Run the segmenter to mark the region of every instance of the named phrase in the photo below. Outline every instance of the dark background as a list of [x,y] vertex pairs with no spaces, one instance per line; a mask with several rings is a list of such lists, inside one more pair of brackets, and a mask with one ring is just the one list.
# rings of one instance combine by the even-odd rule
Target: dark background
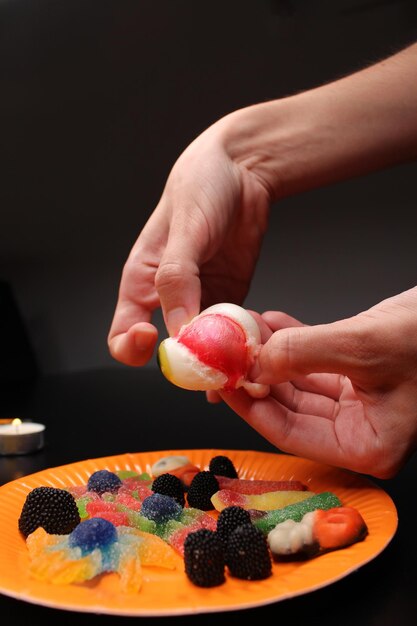
[[[19,334],[19,348],[24,354],[28,341],[42,374],[53,374],[119,366],[108,355],[106,340],[114,309],[122,267],[134,241],[159,198],[171,165],[191,140],[219,117],[244,105],[295,93],[334,79],[392,53],[416,39],[417,7],[415,0],[298,1],[245,0],[2,0],[0,4],[0,110],[1,114],[0,255],[0,278],[11,290],[23,326],[16,327],[0,312],[4,362],[8,364]],[[417,212],[416,163],[289,198],[274,207],[271,224],[247,305],[258,310],[283,309],[308,323],[326,322],[353,314],[415,284]],[[25,329],[27,342],[20,340]]]
[[[106,339],[115,306],[122,267],[134,241],[157,202],[173,162],[193,138],[221,116],[237,108],[314,87],[375,62],[417,39],[417,1],[411,0],[125,0],[0,0],[0,417],[18,416],[47,424],[46,448],[33,455],[0,458],[0,484],[42,469],[76,461],[137,450],[218,447],[260,450],[275,450],[225,405],[208,405],[203,394],[193,394],[177,388],[153,371],[154,361],[142,372],[116,364],[108,354]],[[287,199],[276,204],[247,305],[257,310],[282,309],[310,324],[347,317],[416,284],[417,162]],[[399,531],[381,556],[336,584],[289,601],[248,611],[251,619],[303,624],[315,616],[324,624],[377,626],[414,625],[416,612],[415,485],[416,459],[415,455],[398,477],[382,483],[398,507]],[[45,624],[50,617],[61,624],[119,624],[119,617],[60,612],[1,596],[1,616],[13,624]],[[211,614],[177,617],[177,623],[212,624]],[[21,385],[37,373],[42,374],[33,386]],[[165,624],[165,619],[151,618],[152,624]]]

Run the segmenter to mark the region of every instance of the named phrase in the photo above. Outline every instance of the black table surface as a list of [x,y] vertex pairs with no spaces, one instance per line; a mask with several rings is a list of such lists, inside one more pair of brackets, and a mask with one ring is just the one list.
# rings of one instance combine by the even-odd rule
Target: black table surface
[[[203,393],[183,391],[164,380],[159,372],[151,368],[134,369],[116,368],[41,378],[31,384],[1,391],[0,417],[10,416],[42,422],[46,425],[46,444],[43,450],[26,456],[0,456],[0,485],[40,470],[86,459],[126,453],[155,450],[200,449],[250,450],[280,453],[223,404],[209,405]],[[398,530],[384,551],[369,562],[340,580],[323,588],[290,599],[243,611],[229,611],[222,616],[231,619],[246,617],[257,620],[274,620],[281,624],[301,624],[314,619],[323,626],[365,625],[392,626],[415,626],[417,616],[417,540],[415,531],[417,507],[415,484],[417,459],[415,455],[397,477],[384,481],[372,480],[389,494],[397,507],[399,520]],[[58,619],[60,624],[120,624],[122,620],[137,619],[143,622],[211,623],[216,616],[209,613],[181,616],[132,618],[54,609],[0,595],[1,622],[16,625],[40,624],[49,619]]]

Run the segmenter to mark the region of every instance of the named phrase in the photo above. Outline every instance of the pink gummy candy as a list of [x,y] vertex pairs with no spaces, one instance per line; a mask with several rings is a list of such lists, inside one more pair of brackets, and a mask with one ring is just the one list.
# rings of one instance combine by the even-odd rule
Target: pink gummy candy
[[79,486],[72,486],[67,488],[67,490],[75,497],[73,498],[78,498],[83,496],[87,493],[87,489],[86,485],[81,485]]
[[183,528],[174,531],[168,538],[168,543],[178,551],[183,557],[184,553],[184,543],[186,538],[190,532],[193,532],[204,528],[215,531],[217,527],[217,523],[216,519],[207,513],[202,511],[202,514],[197,517],[189,524]]
[[303,491],[308,488],[300,481],[294,480],[255,480],[235,478],[230,478],[222,476],[216,476],[221,490],[225,489],[248,495],[253,495],[276,491],[288,491],[292,490],[299,491]]
[[203,527],[196,520],[194,523],[179,529],[173,532],[168,538],[168,543],[180,554],[184,557],[184,544],[185,540],[189,533],[198,530]]
[[222,507],[237,506],[245,508],[246,500],[247,502],[246,494],[242,494],[236,491],[228,490],[224,489],[219,491],[215,494],[221,499]]
[[135,482],[131,481],[128,485],[126,480],[124,483],[119,489],[118,494],[127,494],[132,495],[133,493],[137,494],[138,500],[142,501],[148,496],[153,494],[153,491],[143,482],[145,481],[140,481],[136,480]]
[[127,493],[120,493],[120,489],[115,501],[116,505],[121,504],[127,507],[132,510],[139,511],[142,505],[142,502],[134,497]]
[[139,477],[129,477],[122,480],[122,487],[127,487],[130,491],[134,491],[138,489],[140,487],[147,487],[149,488],[152,483],[152,479],[147,480],[138,478]]

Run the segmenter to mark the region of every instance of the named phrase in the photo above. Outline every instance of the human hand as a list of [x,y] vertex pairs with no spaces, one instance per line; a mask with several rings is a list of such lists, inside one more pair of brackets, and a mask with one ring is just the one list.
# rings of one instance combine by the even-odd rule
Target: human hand
[[229,153],[227,147],[226,123],[221,120],[196,139],[183,153],[173,167],[160,200],[134,245],[123,269],[118,300],[108,339],[109,350],[115,359],[132,366],[144,365],[152,356],[158,337],[157,329],[152,323],[152,315],[158,307],[162,308],[165,323],[170,335],[175,335],[181,326],[189,321],[203,309],[217,302],[227,301],[241,304],[247,294],[267,224],[271,198],[265,183]]
[[257,382],[271,384],[271,393],[266,399],[256,400],[239,390],[230,394],[221,393],[223,400],[264,437],[283,451],[381,478],[389,478],[398,472],[417,447],[417,287],[382,302],[368,310],[351,318],[324,325],[304,326],[296,320],[282,313],[269,312],[262,315],[272,334],[261,350],[254,374]]

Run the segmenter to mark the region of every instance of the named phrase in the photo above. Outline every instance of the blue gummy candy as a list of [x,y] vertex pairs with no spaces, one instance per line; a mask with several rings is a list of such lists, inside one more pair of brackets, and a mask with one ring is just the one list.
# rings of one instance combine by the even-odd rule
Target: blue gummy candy
[[89,479],[87,484],[87,488],[89,491],[93,491],[99,494],[102,494],[106,492],[110,492],[112,493],[117,492],[120,487],[122,483],[121,479],[114,473],[107,470],[98,470],[91,475]]
[[178,519],[182,512],[183,508],[173,497],[157,493],[148,496],[143,500],[140,512],[143,516],[155,521],[157,523],[164,523],[171,519]]
[[80,522],[70,534],[68,540],[69,548],[80,547],[83,555],[90,553],[97,548],[104,549],[116,541],[118,538],[116,527],[110,522],[103,518],[91,518],[84,521]]

